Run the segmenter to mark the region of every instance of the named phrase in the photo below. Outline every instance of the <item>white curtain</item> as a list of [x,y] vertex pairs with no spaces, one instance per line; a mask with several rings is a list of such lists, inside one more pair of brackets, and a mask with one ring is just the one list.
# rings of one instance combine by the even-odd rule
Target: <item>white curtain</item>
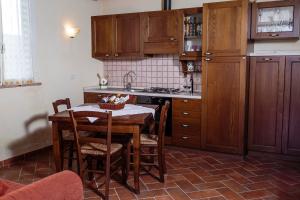
[[31,40],[30,10],[29,0],[1,0],[1,10],[2,32],[4,48],[3,59],[3,85],[20,84],[28,84],[32,83],[33,79],[32,61]]

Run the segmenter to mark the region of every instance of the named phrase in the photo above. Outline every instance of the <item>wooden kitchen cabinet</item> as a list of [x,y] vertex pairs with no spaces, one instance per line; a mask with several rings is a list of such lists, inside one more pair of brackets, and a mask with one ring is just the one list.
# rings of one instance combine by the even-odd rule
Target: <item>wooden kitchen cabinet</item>
[[285,58],[284,56],[280,57],[251,57],[250,64],[250,83],[249,106],[249,119],[248,142],[248,149],[251,151],[261,151],[266,152],[281,153],[281,148],[283,109],[284,80]]
[[114,23],[114,17],[110,15],[108,16],[95,16],[91,18],[92,32],[92,57],[95,58],[103,58],[112,56],[114,51],[114,35],[115,30]]
[[286,1],[281,1],[261,2],[252,4],[252,19],[251,38],[256,40],[263,39],[299,39],[300,33],[299,29],[300,23],[300,0],[284,0]]
[[286,59],[285,83],[284,112],[283,133],[282,142],[283,153],[285,154],[299,156],[300,154],[300,78],[299,80],[300,74],[300,56],[288,56]]
[[196,148],[201,148],[201,100],[179,99],[173,99],[172,102],[172,144],[179,146],[185,147]]
[[144,39],[144,54],[165,54],[178,53],[178,24],[177,11],[172,10],[170,11],[160,11],[141,13],[142,19]]
[[201,136],[202,148],[208,150],[240,154],[244,153],[245,112],[246,100],[246,80],[247,72],[246,57],[215,57],[210,59],[206,58],[203,62],[202,75],[202,125]]
[[133,14],[126,14],[103,16],[98,16],[92,17],[92,53],[93,57],[99,59],[103,58],[122,57],[139,57],[143,56],[142,48],[143,50],[141,35],[141,30],[140,13],[135,13]]
[[203,35],[202,39],[203,43],[202,54],[205,56],[235,56],[246,55],[247,51],[248,27],[248,16],[249,8],[248,1],[235,1],[223,2],[204,4],[203,11]]

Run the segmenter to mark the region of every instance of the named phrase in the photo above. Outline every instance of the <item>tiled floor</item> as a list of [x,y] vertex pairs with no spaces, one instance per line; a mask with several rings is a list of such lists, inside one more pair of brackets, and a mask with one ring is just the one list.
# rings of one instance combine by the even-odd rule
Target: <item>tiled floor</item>
[[[279,199],[286,200],[300,200],[300,163],[285,162],[281,162],[263,158],[249,158],[245,161],[240,157],[229,155],[182,149],[167,148],[167,157],[168,173],[164,184],[160,183],[155,179],[147,175],[141,176],[141,194],[137,196],[133,194],[116,182],[112,181],[111,198],[113,200],[117,199],[124,200],[130,199],[164,200],[188,200],[192,199],[211,200],[238,200],[242,199],[271,200]],[[15,166],[4,169],[0,169],[0,177],[27,184],[54,173],[54,169],[51,152],[45,151],[29,158],[25,161]],[[91,191],[86,189],[85,194],[86,199],[100,199]],[[132,179],[128,183],[132,183]]]

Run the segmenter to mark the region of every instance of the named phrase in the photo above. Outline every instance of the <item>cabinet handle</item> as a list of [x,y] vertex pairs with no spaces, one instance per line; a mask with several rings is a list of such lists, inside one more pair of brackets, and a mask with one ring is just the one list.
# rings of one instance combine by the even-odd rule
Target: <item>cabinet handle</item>
[[117,52],[115,55],[115,57],[118,57],[119,56]]
[[272,61],[272,58],[264,58],[264,61]]
[[172,41],[176,41],[176,38],[172,37],[169,39]]
[[211,61],[213,59],[209,58],[205,58],[205,61]]
[[105,54],[106,58],[107,57],[111,56],[109,54]]
[[97,95],[98,98],[101,98],[103,96],[101,95]]
[[183,115],[189,115],[189,113],[187,112],[183,112]]
[[182,124],[183,129],[184,128],[187,128],[191,125],[186,124]]
[[274,37],[278,37],[280,35],[278,34],[273,34],[275,33],[271,34],[268,36]]
[[206,52],[205,55],[212,55],[212,53],[208,52]]
[[182,53],[182,56],[186,56],[186,53]]
[[186,136],[183,136],[182,139],[185,140],[190,138]]
[[183,100],[184,103],[188,103],[188,100],[184,99],[186,100]]

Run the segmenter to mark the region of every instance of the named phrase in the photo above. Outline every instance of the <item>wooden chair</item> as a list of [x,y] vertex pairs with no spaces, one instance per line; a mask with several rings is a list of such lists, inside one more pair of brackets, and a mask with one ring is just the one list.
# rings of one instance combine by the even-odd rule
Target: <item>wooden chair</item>
[[[158,169],[159,173],[159,180],[160,182],[164,182],[164,175],[166,172],[165,154],[164,149],[164,142],[166,123],[168,111],[170,106],[170,102],[166,101],[165,105],[162,108],[160,115],[160,120],[159,124],[158,129],[155,128],[155,124],[151,124],[149,130],[149,134],[141,134],[141,168],[147,172],[151,175],[150,170],[147,170],[146,167],[151,167],[153,166]],[[127,154],[128,158],[126,159],[130,160],[130,156],[134,154],[131,153],[131,148],[127,148],[128,150]],[[129,170],[130,165],[127,165],[127,170]],[[155,163],[155,158],[157,158],[157,163]],[[132,140],[131,143],[132,145]]]
[[[61,141],[62,139],[62,152],[64,152],[62,155],[62,169],[64,164],[64,159],[67,159],[68,161],[68,169],[72,169],[72,165],[73,161],[75,158],[73,157],[74,147],[74,133],[68,130],[63,130],[62,136]],[[64,99],[59,99],[52,103],[53,107],[55,113],[68,109],[72,108],[71,107],[70,99],[68,98]],[[67,152],[68,156],[65,156],[65,152]],[[63,107],[63,109],[60,109],[60,107]]]
[[[80,169],[80,175],[84,184],[86,183],[85,178],[87,172],[89,176],[89,180],[94,179],[90,182],[89,186],[93,186],[93,182],[96,187],[92,187],[102,198],[107,199],[109,198],[109,185],[111,177],[121,169],[122,169],[122,173],[123,181],[127,181],[126,164],[126,155],[124,155],[124,150],[122,145],[117,143],[111,143],[112,115],[111,111],[107,113],[95,112],[87,112],[89,111],[77,112],[69,111],[70,116],[72,121],[77,148],[77,151]],[[90,131],[98,133],[102,135],[106,132],[106,138],[100,138],[84,137],[79,134],[80,131]],[[104,176],[95,178],[94,173],[104,175],[105,179],[102,184],[98,185],[97,180]],[[97,122],[91,123],[86,119],[91,117],[97,118]],[[104,194],[100,192],[100,187],[105,185]],[[99,169],[98,163],[100,160],[102,163],[103,169]],[[93,165],[93,160],[97,161],[97,165]],[[101,123],[101,126],[97,125],[97,123]]]

